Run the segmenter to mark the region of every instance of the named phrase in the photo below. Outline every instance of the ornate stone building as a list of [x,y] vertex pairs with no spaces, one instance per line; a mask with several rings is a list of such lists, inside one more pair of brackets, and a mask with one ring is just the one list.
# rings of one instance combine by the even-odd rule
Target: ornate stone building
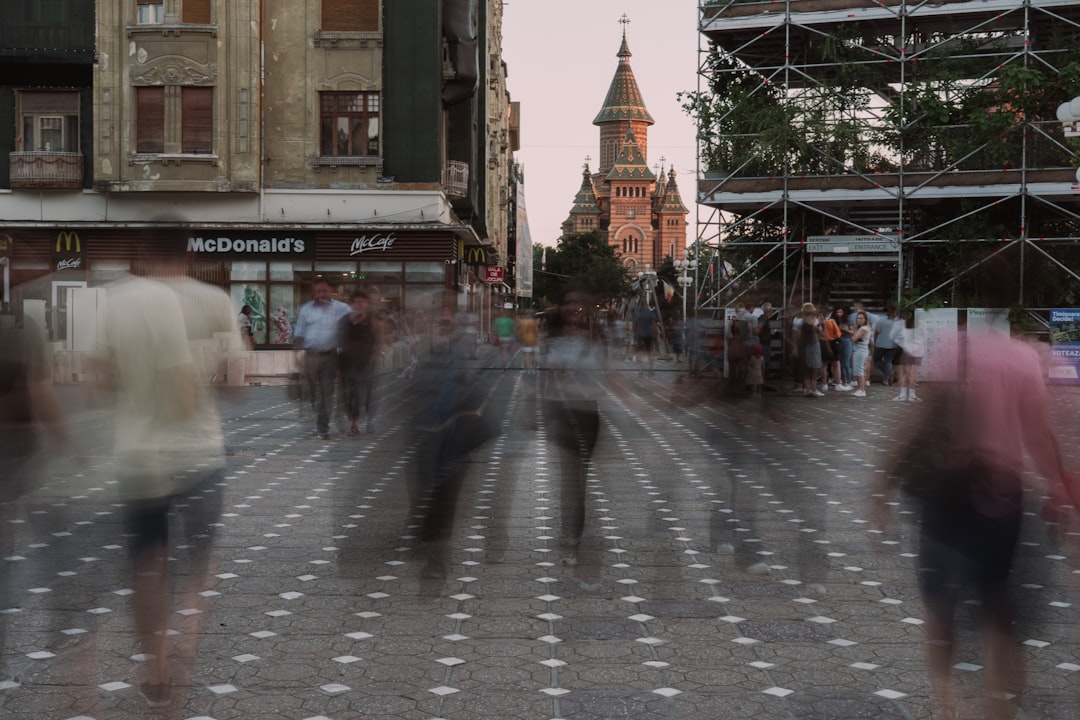
[[624,30],[618,56],[619,62],[602,107],[593,122],[600,130],[600,160],[595,174],[585,165],[580,187],[569,215],[561,227],[564,234],[588,232],[598,230],[606,235],[608,242],[621,252],[629,269],[636,270],[647,265],[658,266],[666,255],[676,256],[686,245],[687,209],[681,200],[673,168],[657,177],[648,164],[648,126],[655,124],[645,105],[630,63],[631,54]]

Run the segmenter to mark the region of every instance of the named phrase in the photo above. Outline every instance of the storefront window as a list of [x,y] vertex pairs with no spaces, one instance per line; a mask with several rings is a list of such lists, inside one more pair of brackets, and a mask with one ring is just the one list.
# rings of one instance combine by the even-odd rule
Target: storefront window
[[444,298],[445,290],[442,286],[424,285],[407,285],[405,289],[405,297],[404,310],[409,311],[422,311],[426,318],[438,317]]
[[405,264],[405,276],[407,281],[414,282],[437,282],[442,283],[444,279],[445,271],[446,266],[444,262],[410,262]]
[[230,294],[234,310],[238,314],[244,305],[250,306],[252,311],[251,316],[253,335],[253,342],[257,345],[268,343],[267,337],[268,317],[266,300],[267,286],[261,283],[249,283],[235,282],[235,276],[230,288]]
[[293,281],[297,274],[310,274],[312,267],[311,262],[271,262],[269,265],[269,276],[271,281]]
[[231,279],[233,282],[240,281],[265,281],[267,277],[266,272],[266,263],[261,261],[257,262],[247,262],[237,261],[231,263]]
[[122,279],[130,270],[130,260],[95,260],[90,263],[89,272],[89,281],[91,286],[99,286]]
[[303,296],[303,286],[295,285],[271,285],[268,304],[269,316],[268,324],[269,328],[269,343],[277,345],[292,344],[292,328],[295,323],[300,305],[306,300]]
[[385,283],[391,283],[396,284],[400,283],[402,276],[402,266],[401,262],[369,262],[365,261],[360,263],[359,273],[366,282],[374,284]]

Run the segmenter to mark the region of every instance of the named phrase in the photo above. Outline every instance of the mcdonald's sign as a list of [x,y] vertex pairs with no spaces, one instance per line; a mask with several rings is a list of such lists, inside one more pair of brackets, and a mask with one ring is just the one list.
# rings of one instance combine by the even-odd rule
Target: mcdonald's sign
[[476,266],[486,266],[492,264],[489,254],[490,250],[486,247],[482,245],[472,245],[463,247],[463,261],[465,265]]
[[84,251],[82,240],[76,231],[62,230],[58,232],[51,251],[54,272],[66,272],[75,271],[80,273],[85,272]]
[[65,253],[72,253],[81,254],[82,250],[80,237],[76,231],[60,231],[57,236],[54,251],[56,254]]

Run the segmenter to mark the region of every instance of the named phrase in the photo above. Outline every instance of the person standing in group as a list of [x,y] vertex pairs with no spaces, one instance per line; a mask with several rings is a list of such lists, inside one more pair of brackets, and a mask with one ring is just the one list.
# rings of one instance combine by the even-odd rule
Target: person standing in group
[[746,381],[751,397],[761,397],[764,380],[764,364],[762,347],[759,343],[752,346],[747,366]]
[[837,390],[848,391],[852,389],[852,341],[853,327],[850,323],[848,310],[842,306],[834,309],[831,319],[835,322],[840,332],[840,336],[838,344],[838,358],[840,366],[840,376],[838,380]]
[[857,388],[852,396],[859,397],[866,397],[869,351],[869,345],[873,333],[867,311],[860,310],[855,313],[854,330],[852,334],[852,371],[853,377],[857,384]]
[[897,338],[902,328],[902,323],[897,317],[897,312],[894,304],[887,307],[885,318],[881,318],[874,329],[874,343],[873,360],[874,364],[883,375],[883,384],[887,386],[892,385],[894,380],[893,361],[898,349]]
[[916,394],[918,369],[921,365],[926,346],[925,333],[914,325],[914,312],[906,310],[903,318],[898,343],[901,352],[897,364],[897,375],[900,388],[898,396],[893,400],[917,402],[920,400]]
[[246,304],[241,307],[240,313],[236,316],[240,333],[246,349],[251,350],[254,348],[254,332],[252,316],[252,309],[250,305]]
[[377,359],[382,347],[382,324],[373,315],[370,308],[370,296],[364,290],[355,289],[350,298],[351,312],[339,321],[339,365],[347,415],[351,425],[346,433],[351,436],[359,435],[359,418],[362,410],[366,419],[366,431],[370,433],[374,431],[375,404],[373,398],[373,389]]
[[826,394],[815,387],[815,383],[822,369],[821,335],[816,308],[812,303],[807,302],[802,306],[799,317],[795,318],[793,322],[794,345],[801,374],[801,381],[804,397],[822,397]]
[[511,350],[513,349],[514,335],[514,323],[508,310],[504,309],[500,313],[495,319],[493,323],[493,332],[500,350],[501,366],[503,370],[508,368],[511,357]]
[[304,351],[303,365],[305,377],[311,392],[311,398],[316,411],[316,426],[314,434],[323,439],[328,439],[330,418],[333,407],[338,368],[338,334],[341,320],[352,311],[349,305],[334,298],[331,286],[326,278],[317,278],[313,284],[313,299],[302,306],[299,312],[297,322],[293,330],[294,346]]
[[841,364],[840,355],[842,334],[839,326],[831,314],[822,314],[818,316],[822,327],[823,343],[822,349],[823,359],[823,364],[831,374],[831,383],[827,377],[828,373],[823,370],[823,382],[839,391],[846,391],[851,389],[843,384],[841,376]]

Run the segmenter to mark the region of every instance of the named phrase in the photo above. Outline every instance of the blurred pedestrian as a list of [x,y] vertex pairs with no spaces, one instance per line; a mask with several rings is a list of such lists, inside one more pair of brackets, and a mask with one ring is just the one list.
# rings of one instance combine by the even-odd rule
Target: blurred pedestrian
[[897,309],[893,304],[887,307],[885,318],[880,318],[874,330],[874,338],[873,363],[881,373],[883,377],[883,385],[890,386],[894,381],[894,370],[893,361],[899,347],[897,341],[902,328],[902,323],[897,316]]
[[493,323],[493,333],[500,350],[500,360],[502,369],[507,369],[511,360],[514,340],[514,322],[508,310],[503,309],[495,319]]
[[761,344],[755,344],[752,348],[747,370],[746,378],[746,382],[752,397],[761,397],[764,380],[764,365],[763,350]]
[[647,369],[651,372],[654,366],[654,350],[656,341],[658,324],[658,316],[655,310],[644,303],[635,311],[633,319],[633,328],[637,351],[644,356]]
[[[1023,654],[1014,638],[1015,612],[1008,585],[1023,514],[1023,479],[1026,454],[1049,485],[1036,491],[1073,504],[1070,514],[1075,518],[1077,488],[1066,473],[1054,431],[1048,417],[1044,375],[1037,352],[1026,343],[994,332],[967,332],[949,349],[959,369],[959,382],[911,418],[906,436],[894,446],[890,463],[895,472],[879,475],[872,496],[872,524],[881,528],[889,525],[888,506],[897,486],[906,487],[918,503],[920,541],[917,576],[925,608],[925,653],[937,717],[956,720],[958,711],[952,676],[957,653],[954,616],[964,588],[974,590],[978,602],[984,666],[985,708],[980,717],[998,720],[1013,717],[1024,686]],[[993,281],[1011,299],[1000,278]],[[994,267],[988,263],[987,274],[994,278]]]
[[576,565],[585,524],[585,500],[587,471],[599,433],[599,414],[596,397],[601,383],[600,375],[606,366],[604,347],[592,337],[590,309],[595,307],[595,299],[582,285],[570,284],[560,292],[555,306],[547,314],[546,363],[547,371],[543,379],[544,412],[559,457],[561,520],[560,554],[563,564]]
[[840,376],[837,390],[848,391],[853,388],[852,363],[852,337],[854,332],[853,319],[847,308],[841,306],[834,309],[832,317],[840,331],[838,358],[840,363]]
[[537,370],[540,334],[539,321],[527,311],[517,320],[517,334],[521,344],[522,364],[526,374],[535,374]]
[[314,432],[320,439],[328,439],[330,418],[333,408],[338,372],[338,341],[339,325],[342,319],[351,312],[350,306],[334,298],[329,281],[324,278],[317,278],[312,285],[313,298],[301,307],[293,333],[295,347],[304,350],[303,373],[311,393],[312,403],[316,412],[316,426]]
[[[0,315],[0,558],[13,556],[13,523],[19,499],[33,488],[36,478],[36,467],[42,447],[41,431],[45,429],[58,449],[64,449],[69,439],[64,416],[54,392],[48,352],[44,333],[28,315],[23,315],[21,324],[17,325],[14,314],[4,313]],[[5,561],[0,564],[0,608],[14,607],[9,598],[9,571],[15,564]],[[0,657],[4,657],[7,624],[12,615],[4,614],[0,618]]]
[[915,326],[913,311],[908,310],[903,314],[901,331],[898,336],[899,357],[896,363],[897,376],[900,387],[899,393],[893,400],[916,402],[920,400],[917,396],[917,378],[918,370],[922,363],[922,359],[925,354],[926,344],[925,334],[923,330]]
[[870,353],[869,349],[873,333],[868,314],[862,310],[855,312],[854,330],[852,334],[852,374],[858,388],[851,394],[855,397],[867,397],[867,389]]
[[381,323],[373,315],[370,308],[370,295],[362,289],[355,289],[350,298],[351,312],[339,320],[339,366],[346,412],[350,424],[347,434],[351,436],[359,435],[359,419],[362,411],[366,420],[366,429],[368,433],[374,432],[375,404],[373,394],[375,371],[383,340]]
[[170,513],[183,506],[178,516],[192,560],[181,590],[194,598],[194,589],[205,578],[210,562],[212,529],[220,514],[225,446],[215,396],[208,384],[211,379],[225,377],[225,357],[211,350],[224,336],[228,350],[240,350],[242,342],[229,297],[219,289],[186,277],[185,235],[148,239],[147,246],[169,255],[148,255],[143,263],[160,281],[130,276],[109,287],[105,314],[100,327],[100,357],[114,382],[116,449],[120,493],[126,502],[125,522],[133,564],[133,611],[135,627],[146,662],[146,677],[139,690],[151,707],[169,706],[174,678],[169,649],[169,605]]

